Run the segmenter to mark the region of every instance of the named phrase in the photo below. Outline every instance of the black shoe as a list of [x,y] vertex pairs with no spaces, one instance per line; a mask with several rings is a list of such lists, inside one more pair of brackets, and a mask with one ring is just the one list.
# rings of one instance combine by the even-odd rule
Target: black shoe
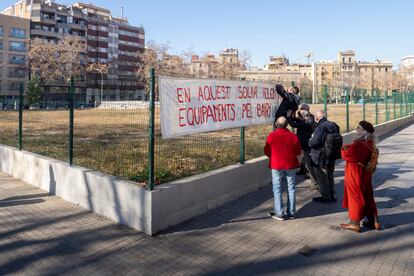
[[292,215],[288,214],[287,217],[288,220],[294,220],[295,219],[295,215]]
[[271,211],[270,212],[269,210],[268,215],[274,219],[282,221],[286,220],[288,218],[284,215],[276,215],[275,212]]
[[321,196],[319,197],[315,197],[312,199],[314,202],[323,203],[332,203],[332,201],[328,198],[326,198]]

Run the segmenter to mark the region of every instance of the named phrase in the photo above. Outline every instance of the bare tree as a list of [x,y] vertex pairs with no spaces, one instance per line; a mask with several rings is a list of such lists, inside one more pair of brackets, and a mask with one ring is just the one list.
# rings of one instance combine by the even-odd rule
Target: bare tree
[[[137,52],[138,66],[136,73],[139,80],[145,83],[146,96],[147,100],[150,90],[150,69],[154,68],[156,76],[160,73],[162,73],[163,63],[163,57],[171,47],[167,44],[158,44],[153,41],[148,41],[148,42],[144,50],[140,50]],[[158,99],[157,86],[156,88],[156,99]]]
[[41,83],[52,83],[60,81],[65,81],[69,80],[71,76],[79,76],[83,74],[85,63],[86,65],[85,58],[86,47],[85,43],[75,36],[66,36],[55,43],[40,39],[36,39],[32,40],[28,54],[30,62],[30,68],[32,75],[38,78]]
[[[139,80],[145,83],[146,96],[148,99],[150,80],[150,69],[154,68],[156,77],[161,74],[164,74],[176,76],[189,76],[189,67],[184,60],[191,60],[191,56],[186,57],[191,53],[182,54],[181,56],[177,55],[172,55],[168,52],[171,48],[168,43],[162,44],[158,44],[153,41],[149,41],[143,51],[137,51],[138,64],[139,63],[136,73]],[[155,83],[155,89],[156,93],[155,98],[158,99],[158,91],[157,80]]]
[[108,74],[108,64],[94,63],[89,63],[85,69],[85,71],[88,73],[97,73],[101,74],[102,79],[104,75]]
[[393,73],[393,82],[392,80],[393,86],[393,90],[401,91],[408,91],[412,88],[411,85],[410,77],[412,77],[412,73],[410,74],[411,73],[407,70],[403,68],[398,71],[394,72]]
[[249,69],[250,69],[251,57],[251,52],[245,49],[244,50],[243,49],[239,55],[239,70],[242,71]]

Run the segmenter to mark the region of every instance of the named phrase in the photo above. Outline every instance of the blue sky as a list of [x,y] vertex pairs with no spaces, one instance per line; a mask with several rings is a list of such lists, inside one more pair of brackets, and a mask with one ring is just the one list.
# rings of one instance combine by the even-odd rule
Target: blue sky
[[[403,56],[414,54],[414,1],[406,0],[348,0],[344,1],[336,0],[183,0],[153,0],[149,1],[139,0],[87,0],[95,4],[108,8],[116,15],[121,15],[121,6],[124,6],[124,14],[132,25],[143,25],[146,31],[146,40],[153,40],[159,43],[169,43],[174,54],[190,49],[199,54],[210,52],[217,54],[221,49],[228,47],[250,50],[252,58],[252,64],[261,67],[268,62],[269,56],[284,54],[290,58],[291,62],[307,62],[303,55],[313,50],[315,60],[335,60],[338,51],[352,49],[356,51],[357,60],[373,61],[377,59],[390,60],[397,66]],[[0,10],[16,1],[11,0],[0,0]],[[59,2],[71,5],[71,1],[63,0]]]

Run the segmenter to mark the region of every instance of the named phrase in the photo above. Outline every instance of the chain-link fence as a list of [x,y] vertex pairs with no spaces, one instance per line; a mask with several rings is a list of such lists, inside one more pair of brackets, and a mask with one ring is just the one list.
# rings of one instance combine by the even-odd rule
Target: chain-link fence
[[[36,103],[29,103],[29,91],[22,85],[22,100],[17,96],[14,101],[5,103],[4,99],[0,99],[0,126],[2,130],[0,136],[0,143],[29,151],[60,160],[131,180],[143,185],[149,180],[151,152],[149,151],[150,103],[141,99],[149,98],[145,91],[120,90],[120,83],[107,87],[102,87],[100,82],[96,81],[97,86],[89,90],[86,80],[74,80],[72,86],[68,83],[48,85],[42,86],[42,93]],[[272,124],[265,124],[190,135],[172,139],[162,139],[161,131],[159,105],[155,102],[154,115],[154,178],[155,184],[169,181],[252,159],[263,155],[263,147],[267,136],[272,130]],[[413,92],[397,92],[371,91],[322,86],[317,88],[309,87],[300,87],[306,96],[301,100],[312,105],[310,110],[325,109],[329,120],[334,121],[340,125],[342,133],[354,130],[359,121],[364,119],[371,122],[375,125],[411,114],[413,102]],[[320,103],[311,104],[313,100]]]

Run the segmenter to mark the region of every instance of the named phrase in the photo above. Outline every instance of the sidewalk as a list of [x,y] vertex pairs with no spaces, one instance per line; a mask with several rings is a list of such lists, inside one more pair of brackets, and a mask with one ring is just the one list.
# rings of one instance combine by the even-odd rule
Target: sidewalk
[[384,231],[369,231],[365,229],[359,234],[340,229],[339,223],[348,221],[347,212],[340,207],[343,193],[343,163],[337,166],[336,175],[338,202],[334,204],[317,204],[310,199],[318,194],[309,189],[310,181],[302,181],[297,188],[297,220],[277,221],[268,217],[266,212],[273,207],[273,196],[270,185],[258,191],[245,196],[238,200],[174,227],[154,237],[149,237],[130,228],[118,225],[103,217],[94,214],[54,196],[49,197],[45,192],[0,172],[0,274],[48,275],[126,275],[247,275],[258,274],[299,275],[414,275],[414,124],[390,137],[380,143],[380,164],[374,178],[375,195]]

